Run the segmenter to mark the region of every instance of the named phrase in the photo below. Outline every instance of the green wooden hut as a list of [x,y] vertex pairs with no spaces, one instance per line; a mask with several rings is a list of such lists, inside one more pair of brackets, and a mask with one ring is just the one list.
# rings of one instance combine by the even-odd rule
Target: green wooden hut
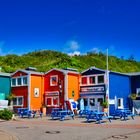
[[10,75],[11,74],[7,73],[0,72],[0,100],[5,100],[7,96],[11,93],[11,85],[10,78],[11,80],[10,76]]

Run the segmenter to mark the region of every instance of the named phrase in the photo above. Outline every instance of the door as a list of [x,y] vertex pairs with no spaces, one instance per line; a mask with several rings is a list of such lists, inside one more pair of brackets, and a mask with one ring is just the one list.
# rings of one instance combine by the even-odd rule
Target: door
[[89,102],[90,110],[96,111],[94,110],[101,111],[102,111],[102,106],[101,105],[104,99],[104,96],[103,95],[100,95],[96,96],[89,98]]

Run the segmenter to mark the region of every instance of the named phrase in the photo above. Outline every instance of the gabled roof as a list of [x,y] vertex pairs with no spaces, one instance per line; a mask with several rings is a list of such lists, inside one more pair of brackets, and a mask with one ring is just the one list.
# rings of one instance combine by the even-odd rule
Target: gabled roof
[[126,73],[127,75],[132,76],[140,76],[140,72],[134,72],[130,73]]
[[97,68],[94,66],[92,67],[91,67],[87,69],[82,72],[81,73],[81,74],[86,72],[86,71],[94,69],[95,70],[102,71],[100,72],[105,72],[107,71],[99,68]]
[[[104,69],[97,68],[94,66],[95,67],[90,67],[90,68],[80,73],[82,74],[89,70],[93,70],[91,69],[99,71],[106,73],[107,71],[108,70],[102,70]],[[112,73],[126,76],[131,76],[125,73],[116,72],[112,71],[108,71],[110,73]]]
[[22,70],[17,70],[16,72],[12,73],[12,76],[18,72],[22,72],[28,74],[43,75],[45,73],[32,71],[24,70],[20,69]]
[[0,76],[10,77],[12,75],[10,73],[6,73],[0,72]]
[[79,74],[79,72],[72,71],[64,69],[60,69],[54,68],[45,73],[45,75],[49,73],[54,70],[58,71],[65,74],[71,73],[75,74]]

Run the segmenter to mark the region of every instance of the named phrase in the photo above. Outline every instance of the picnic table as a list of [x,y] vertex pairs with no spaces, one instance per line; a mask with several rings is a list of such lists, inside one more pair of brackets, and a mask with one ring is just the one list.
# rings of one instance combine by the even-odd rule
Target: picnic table
[[42,116],[42,112],[41,114],[40,110],[30,110],[27,108],[18,108],[18,112],[17,112],[19,117],[24,118],[25,117],[30,118],[34,118],[38,113],[41,118]]
[[87,117],[87,115],[89,115],[91,111],[89,110],[80,110],[79,113],[79,117],[84,118],[82,117]]
[[74,119],[74,113],[70,110],[56,109],[52,109],[52,111],[51,116],[53,120],[56,119],[60,119],[61,121],[65,120],[66,117],[72,117],[70,118]]
[[90,122],[92,120],[100,124],[101,124],[102,119],[103,120],[107,120],[105,119],[109,120],[110,123],[112,121],[110,120],[114,117],[110,116],[107,116],[109,115],[105,112],[96,111],[92,111],[87,115],[86,119],[88,119],[85,121]]
[[133,119],[134,119],[135,114],[132,113],[131,110],[130,110],[126,108],[123,109],[117,109],[114,111],[114,115],[113,113],[112,115],[114,119],[117,117],[118,117],[122,120],[127,120],[129,116],[130,117]]

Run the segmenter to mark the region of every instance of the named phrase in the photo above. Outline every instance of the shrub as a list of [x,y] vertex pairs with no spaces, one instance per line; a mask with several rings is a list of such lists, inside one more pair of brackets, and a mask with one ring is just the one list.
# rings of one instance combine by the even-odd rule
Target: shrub
[[10,120],[12,117],[13,113],[10,111],[6,109],[2,110],[0,110],[0,119],[6,120]]

